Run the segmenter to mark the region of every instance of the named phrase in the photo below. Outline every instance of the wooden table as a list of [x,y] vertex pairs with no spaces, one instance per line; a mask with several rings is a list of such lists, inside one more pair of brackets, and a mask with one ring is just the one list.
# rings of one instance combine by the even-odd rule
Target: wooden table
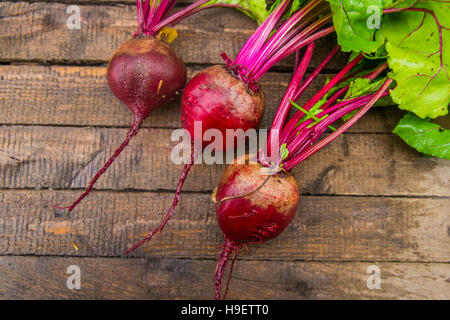
[[[221,165],[200,165],[194,168],[186,182],[180,207],[160,238],[149,243],[127,258],[123,252],[161,220],[161,214],[169,207],[181,167],[172,164],[170,158],[172,129],[180,127],[179,102],[156,112],[145,121],[144,128],[106,174],[97,182],[97,189],[67,218],[55,218],[51,204],[67,205],[79,194],[93,174],[123,139],[132,120],[131,114],[109,91],[105,77],[105,65],[112,53],[136,28],[134,3],[114,5],[112,0],[79,0],[82,18],[81,30],[69,30],[66,26],[68,4],[0,2],[0,298],[75,299],[150,299],[213,299],[213,274],[219,245],[223,239],[217,225],[210,194],[223,170]],[[348,132],[294,171],[302,192],[299,211],[291,226],[279,237],[264,244],[251,246],[240,254],[228,298],[241,299],[371,299],[450,298],[450,199],[449,195],[450,161],[426,158],[407,146],[391,132],[402,113],[396,108],[380,108],[372,111]],[[231,10],[214,9],[190,18],[178,26],[179,37],[172,45],[187,64],[190,76],[197,70],[222,61],[219,52],[236,53],[255,28],[255,24],[242,14]],[[267,128],[289,80],[292,61],[286,61],[262,80],[267,99],[267,108],[262,127]],[[75,264],[81,269],[81,290],[68,290],[66,268]],[[381,271],[381,289],[369,289],[367,285],[374,264]],[[320,41],[313,65],[333,46],[333,40]],[[332,75],[346,60],[342,55],[329,66],[327,73]],[[325,73],[303,99],[311,96],[326,78]]]

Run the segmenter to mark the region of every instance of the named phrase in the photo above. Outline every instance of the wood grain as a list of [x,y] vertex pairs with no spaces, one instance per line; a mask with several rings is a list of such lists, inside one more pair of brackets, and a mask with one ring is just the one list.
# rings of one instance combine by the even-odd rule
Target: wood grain
[[[212,299],[214,295],[212,276],[215,265],[214,260],[148,259],[61,258],[57,257],[0,257],[0,299],[191,299]],[[427,264],[375,263],[381,270],[381,288],[373,290],[367,288],[367,268],[374,263],[331,263],[238,261],[235,266],[228,296],[229,299],[449,299],[450,264]],[[65,286],[68,276],[66,272],[68,265],[79,265],[81,272],[81,290],[70,290]]]
[[[249,245],[249,251],[242,250],[241,259],[330,261],[391,261],[450,262],[450,239],[448,231],[450,218],[450,199],[394,198],[330,196],[302,196],[297,215],[293,222],[279,237],[260,245]],[[172,193],[134,192],[95,192],[79,205],[69,218],[53,216],[56,211],[51,205],[57,203],[66,203],[75,198],[77,191],[42,191],[12,190],[3,192],[0,198],[0,254],[86,256],[121,256],[126,250],[160,222],[172,199]],[[136,256],[176,258],[214,258],[223,239],[216,220],[214,207],[209,194],[182,194],[182,201],[173,218],[158,240],[154,240],[135,252]],[[77,245],[79,252],[74,249],[72,241]]]
[[[407,146],[396,136],[385,134],[347,134],[338,139],[294,169],[293,173],[297,179],[302,193],[317,194],[372,195],[439,196],[448,197],[448,188],[450,177],[450,163],[444,159],[426,158]],[[0,188],[84,188],[93,175],[120,144],[126,135],[127,129],[100,128],[77,128],[26,126],[0,126]],[[142,190],[174,190],[182,166],[173,164],[171,160],[171,148],[178,142],[171,142],[172,129],[156,129],[144,128],[132,141],[130,145],[113,164],[97,183],[97,188],[119,190],[133,189]],[[183,189],[189,191],[212,191],[223,171],[223,165],[198,165],[192,169]]]
[[[21,61],[25,60],[62,62],[67,63],[107,62],[115,50],[125,41],[131,37],[137,27],[136,20],[135,6],[102,6],[92,5],[80,6],[82,26],[80,30],[71,30],[66,27],[66,20],[68,16],[66,12],[68,4],[52,3],[21,3],[1,2],[0,10],[0,61]],[[207,10],[189,18],[178,24],[176,28],[179,32],[179,38],[171,45],[174,49],[183,59],[187,63],[206,63],[210,64],[223,63],[219,55],[222,51],[232,56],[237,53],[244,43],[257,27],[256,23],[243,14],[233,9],[220,8]],[[323,59],[335,42],[332,36],[319,40],[312,65],[315,65]],[[344,64],[346,60],[346,55],[341,55],[328,65],[330,69],[335,69]],[[279,64],[292,68],[292,59]]]
[[[106,68],[102,67],[54,66],[0,66],[0,124],[31,124],[54,125],[105,126],[121,127],[130,125],[132,114],[111,92],[106,81]],[[290,79],[291,74],[275,73],[269,73],[261,83],[267,99],[267,109],[262,123],[263,127],[269,127],[272,118]],[[151,114],[143,126],[152,127],[180,128],[181,122],[180,101],[177,100]],[[305,96],[307,99],[325,80],[325,74]],[[189,77],[203,68],[190,67],[188,71]]]
[[[62,1],[0,2],[0,166],[0,299],[209,299],[213,297],[212,276],[219,245],[223,239],[217,224],[210,195],[224,169],[222,165],[199,165],[193,169],[186,183],[180,206],[162,236],[134,252],[134,257],[123,258],[124,251],[158,223],[171,202],[181,167],[170,162],[171,132],[180,126],[179,100],[148,117],[143,129],[98,184],[96,190],[67,218],[57,218],[51,204],[69,204],[82,190],[62,190],[84,188],[91,177],[123,139],[132,120],[129,112],[109,91],[105,78],[105,65],[111,55],[136,29],[135,0],[66,0]],[[394,108],[379,108],[372,111],[347,133],[293,171],[302,193],[299,211],[292,224],[278,238],[242,251],[233,274],[229,299],[450,299],[450,196],[450,162],[443,160],[423,157],[390,133],[404,112]],[[180,36],[172,45],[188,65],[189,76],[211,64],[222,63],[218,53],[235,54],[256,28],[256,23],[235,10],[213,9],[187,19],[177,27]],[[261,80],[268,101],[262,127],[267,128],[290,78],[292,59],[288,59]],[[71,264],[80,265],[82,272],[82,290],[72,291],[66,288],[66,269]],[[66,9],[71,2],[81,6],[82,30],[68,30]],[[374,264],[380,267],[382,280],[380,291],[366,288],[367,267]],[[336,42],[330,37],[319,41],[311,66],[316,66]],[[345,65],[346,55],[339,55],[326,69],[329,74]],[[319,89],[328,74],[323,74],[305,95],[301,103]],[[449,116],[437,120],[442,126],[450,127]],[[193,0],[180,0],[178,10]]]
[[[126,107],[110,92],[106,79],[106,69],[101,67],[14,65],[16,66],[5,65],[0,67],[0,124],[7,124],[93,126],[125,127],[130,124],[132,115]],[[264,77],[261,83],[266,99],[266,109],[260,128],[269,128],[276,110],[291,77],[291,73],[275,73],[271,72]],[[370,112],[351,128],[349,132],[390,133],[404,113],[394,107],[389,108],[377,108]],[[177,100],[151,114],[144,124],[145,127],[157,127],[176,128],[181,127],[180,102]],[[323,74],[310,86],[298,103],[303,103],[319,90],[327,77],[332,74]],[[202,68],[196,67],[189,67],[188,72],[190,77]],[[443,117],[445,126],[450,127],[450,117]]]

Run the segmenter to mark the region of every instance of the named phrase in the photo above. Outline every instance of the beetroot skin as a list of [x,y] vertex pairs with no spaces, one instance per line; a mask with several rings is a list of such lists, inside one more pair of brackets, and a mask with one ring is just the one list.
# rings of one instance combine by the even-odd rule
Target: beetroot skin
[[[208,68],[200,72],[193,77],[187,85],[183,92],[182,99],[182,125],[190,134],[192,139],[197,139],[202,140],[203,134],[207,129],[217,129],[221,131],[224,138],[226,137],[226,129],[241,129],[245,130],[258,127],[264,111],[265,102],[263,93],[260,88],[256,93],[249,90],[244,82],[240,79],[234,76],[223,66],[216,65]],[[194,121],[202,121],[202,137],[198,137],[194,135]],[[211,142],[202,142],[203,147]]]
[[[299,198],[299,190],[296,182],[292,175],[280,173],[270,176],[262,175],[261,169],[263,168],[259,163],[253,164],[238,164],[234,163],[227,167],[219,183],[216,193],[216,212],[219,225],[228,240],[238,243],[261,242],[277,237],[291,222],[297,210]],[[233,198],[238,195],[245,195],[247,196]],[[220,200],[230,198],[227,200]]]
[[134,115],[143,118],[147,117],[151,111],[163,105],[183,89],[187,79],[186,68],[183,62],[168,44],[152,37],[145,37],[128,40],[113,55],[108,65],[107,78],[111,91],[132,111]]

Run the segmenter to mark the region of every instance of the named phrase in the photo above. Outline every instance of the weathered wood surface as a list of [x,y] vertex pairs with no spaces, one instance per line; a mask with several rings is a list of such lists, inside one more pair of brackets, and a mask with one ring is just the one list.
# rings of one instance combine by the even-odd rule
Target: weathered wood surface
[[[137,259],[34,257],[0,257],[0,299],[20,299],[25,298],[52,299],[56,297],[64,299],[170,299],[177,297],[196,299],[210,299],[214,294],[212,276],[215,266],[214,260],[155,259]],[[340,263],[245,261],[238,261],[233,272],[233,278],[228,295],[229,299],[259,299],[263,297],[270,299],[437,299],[449,299],[449,264],[369,263]],[[81,290],[69,290],[66,285],[67,276],[66,271],[69,265],[79,265],[81,272]],[[367,289],[367,268],[374,264],[381,270],[381,289]]]
[[[0,65],[0,124],[54,125],[118,127],[129,126],[132,116],[129,110],[110,92],[106,79],[106,68],[86,66],[82,67],[76,66]],[[266,109],[260,128],[269,128],[275,112],[291,77],[291,73],[278,73],[270,72],[260,81],[263,89],[266,94]],[[351,128],[350,132],[390,133],[402,115],[396,107],[375,109],[365,116],[355,126]],[[181,127],[180,101],[177,100],[162,108],[153,112],[145,122],[143,127],[176,128]],[[299,103],[303,103],[317,91],[331,74],[324,74],[318,78],[300,100]],[[192,67],[187,70],[190,77],[201,68],[200,67]],[[450,126],[450,117],[443,117],[444,121]]]
[[[133,253],[136,258],[122,259],[123,252],[160,221],[161,215],[169,206],[181,167],[173,165],[169,157],[174,142],[170,141],[171,132],[180,126],[179,100],[153,113],[144,124],[144,128],[97,185],[97,190],[80,204],[69,218],[56,218],[51,204],[68,204],[78,195],[94,173],[121,142],[131,121],[131,114],[109,91],[105,78],[105,64],[114,51],[136,28],[134,0],[80,0],[82,30],[66,29],[67,7],[73,0],[44,2],[0,2],[0,92],[0,298],[82,299],[115,298],[159,299],[182,298],[209,299],[213,297],[212,277],[218,246],[223,239],[218,228],[210,195],[224,169],[222,165],[194,167],[186,183],[180,207],[161,237]],[[347,133],[293,171],[302,191],[300,209],[292,225],[278,238],[242,251],[234,272],[229,298],[330,299],[377,299],[450,299],[450,202],[450,162],[434,158],[424,158],[390,133],[403,113],[395,108],[378,108],[368,114]],[[215,9],[196,15],[177,26],[180,36],[172,45],[188,65],[189,75],[212,64],[222,63],[218,52],[236,53],[257,25],[235,10]],[[262,85],[266,93],[267,107],[262,127],[268,127],[290,77],[291,59],[263,78]],[[66,288],[66,268],[73,263],[82,268],[82,291],[71,291]],[[367,266],[375,264],[381,268],[382,290],[370,290],[366,288]],[[312,66],[316,65],[333,44],[333,40],[323,40],[317,47]],[[345,63],[345,55],[340,55],[328,66],[327,72],[332,73]],[[323,74],[302,99],[307,99],[319,88],[327,75]],[[445,126],[450,126],[450,116],[438,120]],[[178,9],[192,0],[182,0]]]
[[[135,6],[80,6],[82,25],[80,30],[71,30],[67,28],[66,23],[68,15],[66,11],[68,5],[59,3],[10,3],[6,2],[0,4],[0,12],[3,22],[0,29],[1,39],[0,58],[6,60],[41,60],[106,62],[115,50],[126,40],[130,38],[132,34],[137,28]],[[228,14],[224,15],[221,9],[198,14],[195,21],[187,20],[177,26],[177,30],[183,33],[184,40],[181,46],[174,42],[173,47],[186,61],[200,63],[220,63],[219,50],[228,50],[235,53],[256,27],[256,23],[245,17],[235,10],[228,10]],[[237,18],[243,25],[236,26],[227,32],[223,32]],[[222,31],[224,38],[207,37]]]
[[[123,127],[129,126],[132,116],[130,112],[110,91],[106,79],[106,67],[78,66],[4,65],[0,65],[0,124],[53,125]],[[395,107],[373,109],[352,127],[348,132],[381,133],[390,133],[398,122],[403,113]],[[280,73],[270,72],[262,79],[261,84],[263,90],[266,94],[266,110],[260,128],[269,128],[275,112],[291,77],[291,73]],[[144,123],[144,127],[173,128],[179,128],[181,124],[180,101],[176,100],[164,107],[153,112]],[[315,93],[332,74],[322,74],[318,78],[299,100],[300,104],[306,101]],[[441,126],[450,127],[450,115],[439,119]],[[188,67],[188,77],[192,76],[203,68],[199,67]]]
[[[444,159],[425,158],[404,144],[398,137],[388,134],[348,134],[341,137],[293,170],[303,193],[315,194],[432,196],[449,196],[448,189],[450,178],[450,163]],[[127,129],[106,128],[78,128],[26,126],[0,126],[0,188],[84,188],[93,175],[120,144],[126,135]],[[175,165],[171,160],[171,149],[178,142],[171,142],[172,129],[162,129],[144,128],[96,184],[97,188],[119,190],[129,189],[148,190],[174,190],[183,165]],[[197,165],[192,170],[185,184],[185,190],[198,191],[210,191],[214,189],[223,171],[223,165]]]
[[[121,103],[110,91],[106,79],[106,67],[51,66],[21,65],[19,66],[0,66],[0,120],[0,124],[23,124],[95,126],[111,126],[115,127],[128,126],[132,120],[132,115],[126,106]],[[261,83],[263,90],[267,92],[267,109],[262,123],[263,127],[268,128],[276,108],[289,81],[291,74],[287,73],[269,73]],[[153,112],[145,122],[144,126],[151,127],[177,128],[181,126],[180,100],[179,99]],[[188,72],[189,77],[203,68],[200,67],[189,67]],[[316,82],[316,89],[325,81],[325,74]],[[305,99],[311,95],[305,94]],[[46,94],[42,95],[43,90]]]
[[[338,197],[331,196],[302,196],[298,213],[292,224],[279,237],[261,245],[249,245],[249,253],[243,251],[240,259],[331,261],[372,261],[450,262],[449,211],[450,199],[435,199],[428,201],[418,198]],[[95,192],[77,207],[68,218],[55,218],[52,203],[67,203],[79,193],[72,191],[24,191],[12,190],[3,192],[0,198],[0,229],[2,233],[0,240],[0,254],[87,256],[120,256],[130,247],[161,221],[163,212],[168,208],[172,200],[171,193],[135,192]],[[158,240],[154,240],[136,251],[134,255],[169,258],[214,258],[223,239],[216,220],[214,207],[209,194],[183,194],[181,203],[170,223]],[[72,241],[78,246],[77,252],[72,245]]]
[[[82,26],[80,30],[71,30],[66,27],[67,12],[67,4],[51,3],[6,3],[0,3],[0,61],[28,60],[68,62],[72,63],[101,62],[107,62],[112,54],[125,40],[129,39],[136,28],[136,15],[134,6],[101,6],[91,5],[81,6]],[[235,10],[220,8],[205,11],[187,19],[176,26],[180,36],[172,45],[174,49],[183,59],[187,63],[206,63],[210,64],[224,63],[219,54],[223,51],[232,56],[237,53],[248,37],[252,34],[256,27],[256,23],[243,14]],[[333,42],[329,37],[319,41],[315,55],[315,62],[319,62],[329,51]],[[336,68],[345,62],[345,55],[341,55],[330,63],[329,68]],[[279,65],[292,67],[290,63],[285,61]]]

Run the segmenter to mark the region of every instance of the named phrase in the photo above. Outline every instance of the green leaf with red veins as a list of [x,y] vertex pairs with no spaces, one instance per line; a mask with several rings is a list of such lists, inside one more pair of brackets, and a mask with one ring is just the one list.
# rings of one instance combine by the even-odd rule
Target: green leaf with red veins
[[[348,0],[327,0],[330,4],[331,9],[333,13],[333,22],[338,38],[338,43],[344,52],[352,52],[350,51],[363,52],[369,54],[376,52],[379,47],[383,45],[383,40],[375,38],[375,33],[377,29],[382,23],[382,10],[392,5],[392,0],[364,0],[360,1]],[[376,25],[377,21],[381,24]]]
[[448,113],[448,105],[450,101],[450,74],[449,70],[450,60],[450,32],[443,28],[450,28],[450,4],[441,2],[421,2],[413,7],[430,9],[435,13],[442,27],[443,46],[441,52],[439,52],[440,45],[439,30],[435,21],[431,15],[412,11],[389,13],[384,16],[382,29],[377,33],[377,39],[386,39],[386,48],[388,55],[388,63],[391,70],[388,76],[396,81],[397,87],[391,91],[391,96],[395,102],[399,104],[399,108],[410,111],[422,118],[434,118]]

